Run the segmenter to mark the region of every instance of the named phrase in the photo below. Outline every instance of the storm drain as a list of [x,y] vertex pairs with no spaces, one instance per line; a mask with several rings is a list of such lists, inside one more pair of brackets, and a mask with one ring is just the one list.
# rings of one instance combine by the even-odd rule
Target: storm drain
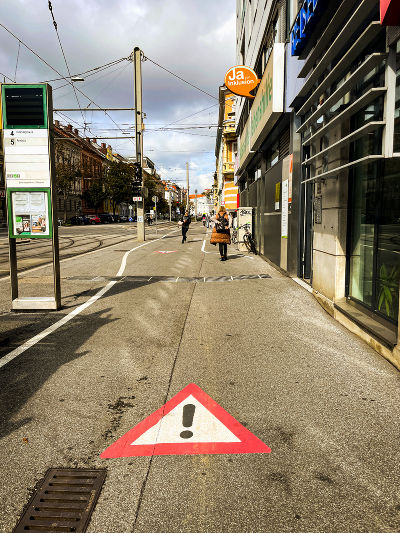
[[49,469],[42,483],[33,496],[19,522],[12,533],[22,533],[27,531],[47,533],[60,532],[69,532],[82,533],[86,531],[92,513],[97,501],[106,476],[106,470],[72,469]]

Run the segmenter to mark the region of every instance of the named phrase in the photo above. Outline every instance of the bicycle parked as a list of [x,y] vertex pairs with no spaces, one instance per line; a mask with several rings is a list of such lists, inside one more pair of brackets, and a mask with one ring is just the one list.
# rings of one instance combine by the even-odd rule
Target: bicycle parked
[[250,224],[246,223],[239,227],[232,230],[231,240],[233,244],[237,244],[239,241],[239,229],[244,229],[243,241],[248,251],[257,255],[256,243],[250,231]]

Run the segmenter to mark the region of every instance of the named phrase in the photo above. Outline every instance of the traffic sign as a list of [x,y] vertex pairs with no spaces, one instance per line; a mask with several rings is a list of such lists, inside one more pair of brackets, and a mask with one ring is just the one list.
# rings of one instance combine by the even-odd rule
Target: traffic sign
[[141,196],[137,196],[132,198],[134,202],[141,202],[143,198]]
[[188,385],[163,406],[134,427],[110,446],[100,455],[102,459],[138,456],[167,455],[224,454],[270,453],[271,449],[228,413],[199,387],[193,383]]

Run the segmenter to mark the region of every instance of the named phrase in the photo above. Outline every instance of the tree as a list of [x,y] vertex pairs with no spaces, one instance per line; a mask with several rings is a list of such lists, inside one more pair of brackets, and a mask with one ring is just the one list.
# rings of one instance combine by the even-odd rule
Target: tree
[[63,163],[59,163],[56,167],[56,185],[57,193],[62,196],[64,209],[63,216],[64,223],[66,222],[67,216],[67,200],[72,193],[75,187],[75,183],[78,175],[79,175],[79,170],[69,165]]
[[97,215],[98,210],[102,205],[104,200],[106,199],[106,195],[103,188],[103,183],[99,179],[95,179],[89,187],[89,188],[85,190],[83,196],[89,208],[94,208]]
[[128,201],[132,195],[132,183],[134,175],[134,166],[121,162],[112,161],[109,165],[105,180],[105,196],[111,201],[114,215],[116,210],[117,205],[124,201]]

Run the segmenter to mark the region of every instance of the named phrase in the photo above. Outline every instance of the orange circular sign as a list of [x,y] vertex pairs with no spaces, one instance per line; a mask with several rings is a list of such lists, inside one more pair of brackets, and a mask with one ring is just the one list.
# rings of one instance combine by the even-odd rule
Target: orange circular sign
[[254,96],[250,94],[250,91],[254,89],[261,81],[258,77],[254,70],[250,68],[245,66],[240,65],[232,67],[228,70],[225,76],[225,86],[233,93],[240,96],[244,96],[248,98],[254,98]]

